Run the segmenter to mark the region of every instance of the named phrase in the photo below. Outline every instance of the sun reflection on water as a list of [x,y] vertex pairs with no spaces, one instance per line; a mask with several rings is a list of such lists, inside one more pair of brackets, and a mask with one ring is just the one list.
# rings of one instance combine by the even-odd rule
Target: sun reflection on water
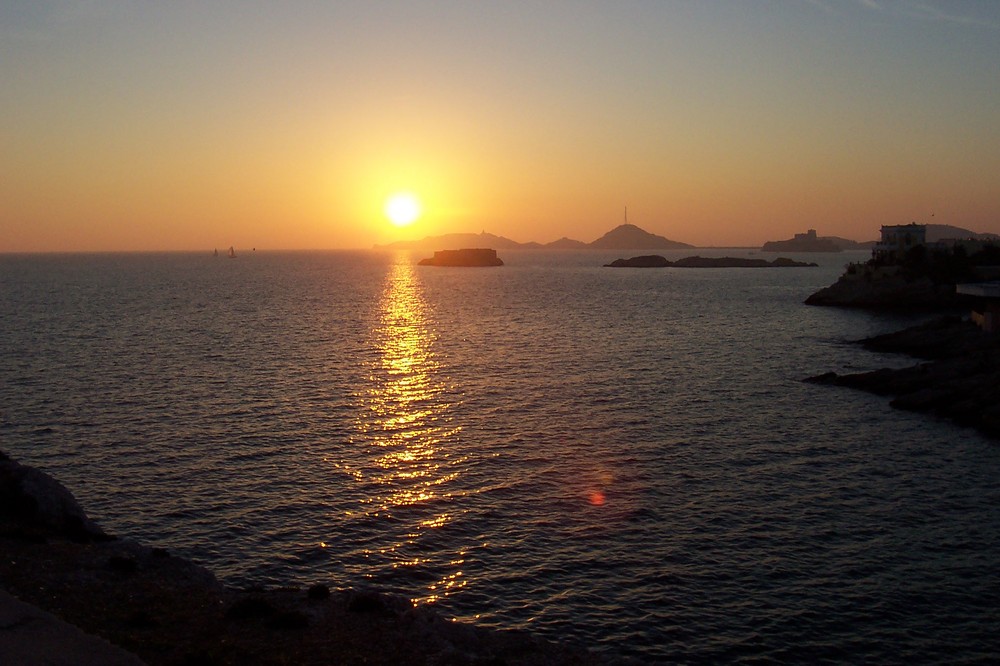
[[376,522],[378,530],[399,530],[390,546],[364,552],[366,558],[379,557],[394,571],[413,571],[415,580],[422,580],[423,591],[413,598],[413,603],[430,603],[465,585],[461,568],[464,558],[445,555],[440,563],[426,556],[427,546],[421,544],[455,519],[452,488],[462,461],[449,451],[446,443],[460,431],[450,417],[451,408],[439,361],[433,350],[437,337],[421,283],[408,256],[399,256],[387,272],[377,320],[369,335],[373,351],[356,426],[355,444],[367,451],[362,464],[343,469],[362,490],[359,508],[347,517]]

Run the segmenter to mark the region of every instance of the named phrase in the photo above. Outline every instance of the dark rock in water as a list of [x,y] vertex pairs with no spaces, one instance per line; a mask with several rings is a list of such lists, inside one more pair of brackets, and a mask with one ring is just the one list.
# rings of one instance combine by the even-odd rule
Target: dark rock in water
[[672,262],[659,255],[646,255],[623,259],[617,259],[604,267],[667,267],[690,268],[759,268],[782,267],[817,267],[816,263],[799,262],[786,258],[779,258],[772,261],[750,258],[720,257],[709,257],[691,256]]
[[419,265],[432,266],[467,267],[488,267],[504,265],[502,260],[498,258],[496,250],[490,249],[477,248],[473,249],[445,250],[435,252],[434,257],[420,260]]
[[770,263],[774,267],[818,267],[818,264],[814,262],[801,262],[783,257],[778,257]]
[[672,265],[672,262],[668,261],[665,257],[657,255],[645,255],[624,259],[617,259],[610,263],[605,265],[607,267],[637,267],[641,268],[650,267],[664,267]]
[[92,521],[88,518],[72,494],[60,483],[40,470],[22,465],[4,455],[0,460],[0,517],[15,521],[24,529],[31,529],[80,541],[106,540],[111,538]]

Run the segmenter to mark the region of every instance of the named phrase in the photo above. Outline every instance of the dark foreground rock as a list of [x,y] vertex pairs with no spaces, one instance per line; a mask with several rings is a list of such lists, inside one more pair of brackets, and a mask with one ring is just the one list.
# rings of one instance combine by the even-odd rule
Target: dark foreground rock
[[881,369],[870,372],[842,375],[832,372],[806,379],[811,382],[851,387],[894,397],[890,403],[893,407],[932,414],[978,430],[989,437],[1000,438],[1000,336],[984,333],[971,323],[956,317],[948,317],[898,332],[862,340],[861,344],[875,351],[903,353],[929,361],[904,369]]
[[876,279],[866,279],[845,273],[833,284],[818,291],[808,297],[804,302],[809,305],[852,307],[874,309],[893,309],[938,310],[957,308],[965,304],[965,300],[956,295],[954,284],[935,282],[928,278],[916,278],[910,279],[900,276],[892,276]]
[[109,536],[87,518],[69,492],[49,476],[0,455],[0,587],[14,596],[133,653],[151,665],[320,664],[538,664],[596,664],[605,662],[585,650],[553,644],[521,632],[492,630],[444,620],[427,608],[413,608],[407,600],[370,591],[342,590],[332,592],[320,582],[308,589],[235,590],[219,583],[210,571],[167,552]]
[[800,262],[785,258],[778,258],[772,261],[757,259],[726,257],[709,257],[691,256],[672,262],[659,255],[645,255],[624,259],[616,259],[604,267],[669,267],[692,268],[727,268],[731,267],[748,268],[789,267],[816,267],[817,263]]

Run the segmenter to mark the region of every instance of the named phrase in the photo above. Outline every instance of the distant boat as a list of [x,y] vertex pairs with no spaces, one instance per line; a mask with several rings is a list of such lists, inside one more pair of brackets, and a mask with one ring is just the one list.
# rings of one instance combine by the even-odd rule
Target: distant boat
[[234,248],[231,246],[228,251],[228,257],[231,259],[236,258],[236,254]]

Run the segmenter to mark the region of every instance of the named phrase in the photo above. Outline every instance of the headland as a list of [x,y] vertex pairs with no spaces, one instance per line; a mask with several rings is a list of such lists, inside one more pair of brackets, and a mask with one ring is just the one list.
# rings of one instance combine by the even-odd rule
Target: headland
[[948,316],[897,332],[864,339],[857,343],[875,351],[906,354],[926,361],[910,367],[899,369],[882,368],[874,371],[841,375],[831,372],[805,379],[809,382],[854,388],[892,397],[890,405],[897,408],[926,413],[950,420],[960,425],[971,427],[992,438],[1000,439],[1000,336],[985,332],[968,320],[954,316]]

